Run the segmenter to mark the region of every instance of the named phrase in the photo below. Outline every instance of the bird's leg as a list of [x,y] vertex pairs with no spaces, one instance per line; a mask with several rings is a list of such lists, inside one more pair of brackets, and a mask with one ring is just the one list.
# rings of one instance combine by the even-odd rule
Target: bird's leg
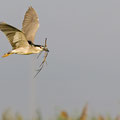
[[6,57],[14,53],[10,52],[9,52],[5,54],[1,57]]

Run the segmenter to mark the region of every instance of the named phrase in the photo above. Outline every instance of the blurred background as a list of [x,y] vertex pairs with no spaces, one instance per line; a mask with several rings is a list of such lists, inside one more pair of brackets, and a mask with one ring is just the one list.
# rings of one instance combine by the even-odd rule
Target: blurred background
[[[44,55],[42,55],[38,60],[34,59],[35,55],[12,55],[6,58],[0,58],[0,114],[7,108],[20,112],[23,115],[27,117],[31,115],[31,113],[37,109],[39,109],[44,119],[54,115],[55,112],[61,110],[65,109],[68,113],[72,113],[75,111],[81,111],[84,105],[88,102],[88,106],[90,114],[106,114],[108,113],[112,116],[116,116],[120,111],[120,97],[119,93],[120,89],[120,0],[74,0],[58,0],[60,1],[54,0],[1,0],[0,7],[0,20],[16,27],[20,29],[22,28],[22,23],[24,15],[30,5],[36,10],[39,17],[40,23],[40,27],[36,35],[35,42],[37,44],[44,44],[44,40],[47,36],[48,40],[48,47],[50,51],[47,60],[47,64],[36,78],[37,79],[32,79],[36,69],[42,60]],[[0,56],[12,49],[5,36],[1,31],[0,34]]]

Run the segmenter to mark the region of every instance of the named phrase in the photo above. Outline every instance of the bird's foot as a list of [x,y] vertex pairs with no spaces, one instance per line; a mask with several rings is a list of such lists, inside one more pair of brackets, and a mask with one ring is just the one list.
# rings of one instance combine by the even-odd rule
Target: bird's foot
[[10,55],[11,55],[11,53],[7,53],[5,54],[1,57],[6,57]]

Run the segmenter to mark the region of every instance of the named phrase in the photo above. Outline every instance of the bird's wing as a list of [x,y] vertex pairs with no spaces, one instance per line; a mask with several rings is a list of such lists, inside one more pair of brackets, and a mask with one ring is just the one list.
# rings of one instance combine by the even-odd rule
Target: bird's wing
[[31,7],[29,7],[29,8],[25,14],[24,19],[22,25],[22,30],[26,37],[26,39],[31,41],[34,42],[35,35],[39,27],[39,19],[37,14],[33,8]]
[[29,45],[28,41],[27,41],[25,36],[23,32],[16,28],[12,26],[5,23],[0,23],[0,30],[5,34],[8,39],[10,43],[14,50],[15,49],[20,47],[24,47],[29,46]]

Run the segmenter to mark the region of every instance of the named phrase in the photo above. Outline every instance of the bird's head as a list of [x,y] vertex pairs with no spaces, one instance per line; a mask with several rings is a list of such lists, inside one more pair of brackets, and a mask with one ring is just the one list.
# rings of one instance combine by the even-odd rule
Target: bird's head
[[41,45],[39,46],[42,52],[43,51],[49,52],[48,48],[45,46]]
[[49,52],[48,48],[47,47],[47,37],[45,40],[45,45],[36,45],[36,47],[39,47],[40,51],[44,51]]
[[47,37],[45,40],[45,45],[36,45],[34,44],[30,41],[27,42],[32,46],[35,47],[36,50],[40,51],[44,51],[49,52],[48,48],[47,47]]

